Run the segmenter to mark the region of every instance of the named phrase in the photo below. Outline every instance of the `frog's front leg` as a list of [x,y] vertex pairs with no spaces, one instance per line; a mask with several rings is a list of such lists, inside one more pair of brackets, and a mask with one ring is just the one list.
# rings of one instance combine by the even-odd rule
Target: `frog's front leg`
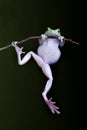
[[47,97],[47,93],[48,93],[52,85],[53,79],[51,69],[49,65],[50,64],[45,63],[43,59],[39,56],[33,52],[31,51],[26,54],[23,58],[22,60],[21,58],[21,54],[25,52],[22,51],[23,48],[18,47],[16,44],[17,43],[12,43],[12,46],[14,46],[17,54],[18,60],[19,65],[22,65],[28,62],[29,61],[31,57],[33,57],[37,64],[42,70],[42,71],[44,74],[48,79],[47,83],[46,84],[45,88],[42,94],[43,97],[45,102],[50,109],[53,114],[55,113],[59,114],[60,112],[57,110],[59,109],[56,105],[55,107],[55,102],[52,101],[52,98],[48,99]]

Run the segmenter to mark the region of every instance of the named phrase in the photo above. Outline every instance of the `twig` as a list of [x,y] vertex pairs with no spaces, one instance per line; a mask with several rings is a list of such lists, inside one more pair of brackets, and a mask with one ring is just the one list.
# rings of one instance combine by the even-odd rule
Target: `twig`
[[75,44],[79,45],[79,43],[74,41],[71,39],[64,38],[64,40]]
[[[17,44],[20,44],[25,42],[29,40],[36,39],[40,39],[42,37],[40,36],[33,36],[29,37],[23,40],[17,42]],[[11,44],[4,47],[2,47],[1,46],[0,51],[2,51],[11,47],[13,45]],[[64,38],[64,40],[78,45],[80,44],[76,42],[71,40],[72,39],[68,39]],[[50,38],[50,37],[49,36],[49,38]],[[58,37],[57,36],[57,38],[58,38]]]
[[[42,37],[40,36],[34,36],[32,37],[33,36],[29,37],[23,40],[17,42],[17,44],[20,44],[32,39],[38,39]],[[9,45],[8,45],[4,47],[0,48],[0,51],[2,51],[11,47],[13,45],[11,44]]]

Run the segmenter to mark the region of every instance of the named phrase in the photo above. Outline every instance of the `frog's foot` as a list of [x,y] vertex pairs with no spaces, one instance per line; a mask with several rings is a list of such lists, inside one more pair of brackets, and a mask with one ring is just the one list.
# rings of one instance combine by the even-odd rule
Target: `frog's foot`
[[17,46],[17,41],[14,41],[10,44],[14,47]]
[[26,52],[23,52],[23,47],[21,47],[21,48],[17,46],[17,41],[15,41],[11,43],[13,47],[15,47],[16,52],[20,55],[24,53]]
[[59,36],[58,39],[61,43],[64,43],[64,36]]
[[46,38],[48,37],[44,34],[41,34],[41,38],[44,40],[48,39]]
[[47,105],[50,109],[53,114],[58,113],[56,114],[60,114],[60,111],[58,110],[59,108],[54,104],[56,103],[52,101],[52,98],[50,98],[50,99],[45,101]]

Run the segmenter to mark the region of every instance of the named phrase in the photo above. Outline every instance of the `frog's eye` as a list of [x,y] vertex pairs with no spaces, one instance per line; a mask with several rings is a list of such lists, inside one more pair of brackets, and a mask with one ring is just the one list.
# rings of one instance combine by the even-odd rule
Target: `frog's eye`
[[56,29],[56,32],[60,33],[60,29]]
[[51,29],[50,27],[47,28],[49,32]]

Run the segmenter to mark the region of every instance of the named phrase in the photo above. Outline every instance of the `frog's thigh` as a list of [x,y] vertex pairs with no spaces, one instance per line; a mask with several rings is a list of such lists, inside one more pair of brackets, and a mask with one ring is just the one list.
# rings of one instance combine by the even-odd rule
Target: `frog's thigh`
[[38,66],[42,68],[42,67],[45,63],[42,58],[38,55],[31,51],[30,53],[31,55],[34,59],[38,65]]
[[46,76],[50,79],[52,79],[52,74],[51,70],[50,65],[44,62],[42,58],[33,52],[31,51],[30,53],[36,62],[42,69],[42,70],[45,75]]

